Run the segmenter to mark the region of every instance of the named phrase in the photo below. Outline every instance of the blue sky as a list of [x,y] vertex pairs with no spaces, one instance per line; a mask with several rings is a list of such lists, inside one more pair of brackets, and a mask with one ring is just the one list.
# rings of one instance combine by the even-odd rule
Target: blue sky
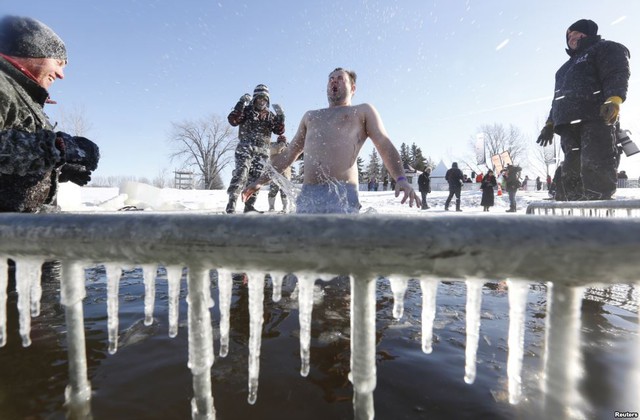
[[[530,139],[532,147],[549,110],[556,69],[566,60],[564,33],[570,24],[583,17],[598,22],[601,36],[625,44],[631,51],[632,74],[627,102],[622,107],[622,125],[638,135],[632,136],[640,145],[640,88],[635,63],[640,52],[640,3],[636,0],[584,0],[520,2],[511,0],[357,0],[304,2],[294,1],[203,1],[121,0],[107,1],[65,0],[53,1],[30,0],[2,5],[4,13],[35,17],[52,27],[65,40],[70,58],[65,80],[54,83],[50,95],[59,103],[45,108],[54,122],[62,109],[63,113],[80,109],[92,127],[86,135],[100,145],[102,157],[96,176],[131,176],[153,178],[166,170],[170,175],[179,165],[169,160],[171,123],[199,119],[215,114],[225,118],[240,96],[262,82],[270,87],[272,103],[282,104],[287,117],[287,137],[292,137],[305,110],[327,107],[325,88],[328,74],[336,66],[352,68],[359,74],[354,103],[370,102],[377,108],[395,145],[416,143],[426,156],[449,163],[470,154],[469,142],[482,124],[516,125]],[[621,167],[634,177],[640,176],[640,155],[623,159]],[[366,162],[372,149],[369,142],[360,155]]]

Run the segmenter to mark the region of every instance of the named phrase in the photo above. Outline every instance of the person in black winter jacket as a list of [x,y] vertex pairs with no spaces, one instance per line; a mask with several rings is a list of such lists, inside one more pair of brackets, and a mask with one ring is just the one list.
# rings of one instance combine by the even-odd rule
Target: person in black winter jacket
[[490,207],[494,205],[494,188],[497,187],[497,183],[496,178],[492,170],[488,170],[487,174],[483,177],[481,183],[480,188],[482,191],[481,206],[483,207],[483,211],[488,212]]
[[445,179],[449,185],[449,195],[445,203],[445,210],[448,211],[451,200],[454,195],[456,196],[456,211],[462,211],[460,207],[460,198],[463,181],[464,176],[462,172],[458,167],[457,162],[453,162],[451,168],[447,171],[445,175]]
[[567,53],[571,58],[557,70],[555,78],[555,93],[549,117],[537,141],[542,147],[552,143],[554,133],[559,134],[564,157],[561,181],[565,200],[610,200],[616,191],[616,176],[618,152],[616,146],[615,129],[621,104],[626,98],[630,74],[629,51],[624,45],[603,39],[598,34],[598,25],[591,20],[581,19],[570,26],[566,32]]
[[517,211],[516,202],[516,195],[522,184],[520,180],[521,167],[509,164],[506,168],[505,178],[506,182],[506,188],[508,195],[510,204],[510,208],[506,212],[510,213],[514,213]]
[[[269,110],[270,100],[268,87],[260,83],[254,90],[253,97],[247,93],[243,95],[228,116],[229,123],[233,126],[239,126],[239,142],[235,152],[235,168],[227,191],[229,199],[226,209],[226,213],[235,213],[235,208],[238,197],[247,184],[255,181],[263,175],[266,162],[270,160],[270,144],[271,134],[282,135],[285,131],[284,116],[281,106],[274,104],[275,114]],[[254,192],[245,202],[244,213],[257,211],[254,206],[258,192]]]
[[431,182],[430,178],[431,170],[430,168],[426,168],[422,174],[418,178],[418,184],[419,190],[421,194],[422,200],[422,205],[421,209],[424,210],[431,208],[427,205],[426,198],[428,193],[431,193],[431,188],[430,184]]

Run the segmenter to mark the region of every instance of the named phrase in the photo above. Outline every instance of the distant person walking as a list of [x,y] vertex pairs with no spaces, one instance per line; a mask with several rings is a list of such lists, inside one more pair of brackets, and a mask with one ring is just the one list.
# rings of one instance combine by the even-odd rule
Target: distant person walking
[[537,141],[542,147],[552,143],[554,133],[559,134],[564,157],[561,182],[556,189],[565,191],[563,195],[556,195],[556,200],[610,200],[616,191],[616,175],[618,156],[615,133],[620,107],[626,98],[630,74],[629,51],[624,45],[602,39],[598,33],[598,26],[593,20],[581,19],[571,25],[566,31],[565,37],[569,59],[556,73],[554,95],[548,119]]
[[419,190],[421,194],[422,201],[422,205],[421,210],[425,210],[430,208],[427,203],[426,199],[428,193],[431,193],[431,178],[430,180],[431,168],[426,168],[423,172],[418,178],[418,182]]
[[520,178],[521,168],[518,166],[508,165],[506,169],[506,188],[508,195],[510,204],[510,208],[505,212],[517,212],[516,199],[516,195],[518,190],[522,184]]
[[484,212],[488,212],[490,207],[494,206],[494,190],[497,186],[497,181],[492,170],[488,170],[486,175],[483,178],[481,182],[480,188],[482,191],[481,205]]
[[[275,114],[269,110],[270,101],[269,88],[263,84],[259,84],[255,88],[252,96],[247,93],[241,96],[234,108],[228,116],[229,123],[233,126],[239,126],[239,141],[235,153],[235,168],[227,191],[229,199],[226,209],[226,213],[235,213],[236,202],[241,192],[246,185],[258,179],[264,172],[264,165],[270,158],[270,144],[271,134],[282,135],[285,131],[285,117],[281,107],[274,104]],[[244,212],[257,212],[254,206],[257,199],[258,190],[245,200]]]
[[447,199],[445,203],[445,211],[448,211],[450,203],[455,194],[456,200],[456,211],[462,211],[460,207],[461,199],[460,200],[464,176],[462,172],[458,167],[457,162],[453,162],[451,168],[446,171],[445,178],[449,185],[449,194]]

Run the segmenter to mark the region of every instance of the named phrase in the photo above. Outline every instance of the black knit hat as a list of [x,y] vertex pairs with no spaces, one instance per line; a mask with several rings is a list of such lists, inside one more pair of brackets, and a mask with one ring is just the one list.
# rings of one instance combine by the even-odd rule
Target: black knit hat
[[6,16],[0,20],[0,53],[10,56],[30,58],[52,58],[67,61],[67,54],[65,45],[61,38],[50,28],[41,22],[28,17]]
[[582,33],[588,36],[593,36],[597,35],[598,31],[598,25],[594,21],[586,19],[581,19],[572,24],[568,29],[568,32],[577,31]]

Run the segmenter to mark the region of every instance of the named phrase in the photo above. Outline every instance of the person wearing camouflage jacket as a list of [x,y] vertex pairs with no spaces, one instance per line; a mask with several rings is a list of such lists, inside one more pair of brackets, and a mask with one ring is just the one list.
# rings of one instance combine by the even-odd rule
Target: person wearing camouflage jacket
[[[272,105],[276,113],[269,111],[270,100],[268,87],[260,83],[254,90],[253,98],[248,94],[243,95],[229,115],[228,120],[232,126],[239,126],[239,143],[235,152],[235,167],[228,190],[229,199],[226,209],[226,213],[234,213],[237,200],[241,192],[246,185],[257,180],[264,172],[265,164],[269,162],[270,154],[270,142],[271,134],[281,135],[285,132],[284,115],[280,106],[276,104]],[[257,196],[257,191],[245,202],[244,213],[257,211],[254,206]]]
[[0,22],[0,212],[22,212],[35,213],[48,209],[55,200],[58,182],[71,181],[79,185],[87,184],[92,170],[96,169],[99,158],[99,148],[92,142],[82,137],[74,137],[62,132],[55,132],[43,109],[44,105],[49,99],[48,89],[56,79],[64,78],[63,69],[67,62],[66,49],[61,39],[48,27],[35,19],[11,16],[6,16]]
[[593,20],[581,19],[571,25],[566,32],[566,51],[570,57],[557,71],[555,77],[555,92],[549,117],[536,142],[542,146],[552,143],[554,133],[559,135],[564,156],[560,189],[565,194],[556,196],[556,200],[610,200],[616,192],[618,156],[616,133],[620,106],[626,99],[630,74],[629,51],[624,45],[603,39],[597,34],[598,26]]

